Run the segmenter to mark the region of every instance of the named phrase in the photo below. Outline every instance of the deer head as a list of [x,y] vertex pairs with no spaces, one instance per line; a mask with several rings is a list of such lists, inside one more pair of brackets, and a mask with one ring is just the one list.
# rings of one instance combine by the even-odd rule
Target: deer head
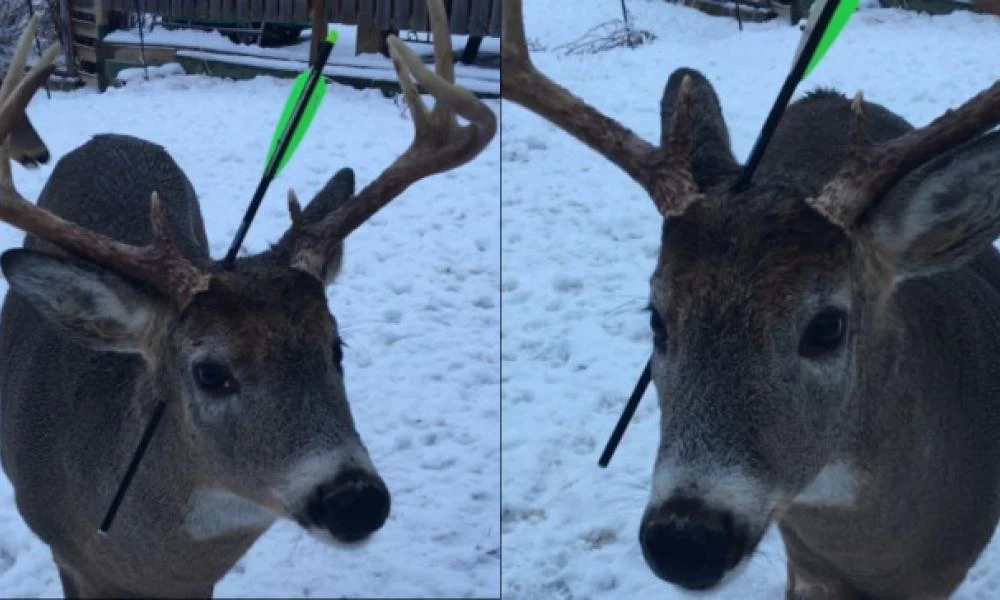
[[849,497],[864,468],[850,463],[847,449],[879,401],[878,385],[894,372],[896,356],[887,350],[902,328],[893,308],[896,291],[910,278],[963,267],[1000,234],[1000,137],[995,133],[977,138],[1000,121],[1000,82],[917,131],[881,107],[823,92],[803,102],[796,120],[775,137],[754,182],[742,191],[733,190],[741,168],[730,150],[729,134],[714,89],[700,73],[682,68],[669,77],[662,102],[662,132],[659,146],[646,141],[547,78],[532,65],[526,45],[520,0],[503,1],[502,95],[547,119],[621,168],[647,192],[664,219],[659,259],[650,281],[649,301],[654,348],[651,370],[661,409],[660,439],[649,500],[638,535],[646,562],[659,577],[692,590],[714,587],[756,547],[767,526],[824,474]]
[[[389,512],[390,498],[355,429],[346,395],[338,324],[327,305],[325,288],[338,276],[344,238],[417,180],[460,166],[476,157],[494,136],[497,122],[492,111],[472,94],[454,83],[450,38],[443,3],[434,0],[429,5],[435,42],[436,74],[427,69],[417,55],[395,37],[388,44],[416,131],[412,144],[385,171],[356,195],[351,170],[341,170],[303,211],[292,193],[288,194],[292,226],[270,250],[240,259],[231,270],[211,260],[204,248],[183,237],[194,199],[161,198],[155,190],[150,197],[149,222],[133,224],[148,245],[133,245],[98,233],[26,201],[13,186],[7,148],[0,150],[0,219],[30,234],[28,240],[48,251],[21,249],[5,252],[0,263],[13,291],[70,338],[91,348],[141,356],[140,396],[166,399],[172,444],[183,450],[205,486],[216,487],[341,541],[359,540],[381,527]],[[22,80],[23,65],[12,65],[0,97],[0,140],[4,140],[36,90],[52,72],[53,47]],[[77,172],[87,157],[78,152],[60,163],[48,184]],[[436,98],[433,109],[427,110],[412,79]],[[156,160],[164,169],[180,171],[164,151]],[[31,35],[27,32],[20,43],[25,50]],[[72,180],[57,185],[75,190]],[[460,126],[457,115],[470,122]]]

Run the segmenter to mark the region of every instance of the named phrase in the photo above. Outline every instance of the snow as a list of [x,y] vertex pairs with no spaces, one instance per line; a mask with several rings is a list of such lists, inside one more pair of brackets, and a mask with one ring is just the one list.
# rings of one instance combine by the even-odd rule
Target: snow
[[144,68],[140,67],[124,69],[118,72],[116,76],[116,80],[123,83],[147,78],[163,78],[173,76],[177,76],[186,74],[183,68],[179,63],[168,63],[163,65],[151,66]]
[[[661,220],[645,193],[615,166],[553,126],[512,103],[504,103],[502,133],[502,236],[503,577],[504,599],[690,598],[656,578],[645,565],[638,544],[638,523],[647,500],[658,435],[658,411],[653,392],[648,392],[607,471],[597,467],[597,459],[652,348],[645,303],[659,245]],[[741,34],[734,19],[710,17],[670,2],[632,0],[629,5],[637,27],[655,32],[657,40],[636,50],[618,49],[604,54],[568,57],[549,50],[572,40],[597,23],[620,17],[620,3],[551,0],[524,3],[527,35],[536,65],[563,85],[649,140],[659,140],[659,102],[668,74],[682,65],[697,68],[709,77],[720,96],[737,156],[745,159],[790,66],[801,32],[785,23],[745,24]],[[800,91],[829,85],[850,94],[863,88],[866,98],[889,106],[916,125],[922,125],[1000,78],[1000,18],[967,13],[936,17],[889,9],[859,11]],[[770,532],[747,569],[731,585],[701,597],[743,600],[783,598],[785,578],[784,553],[776,532]],[[954,597],[958,600],[983,600],[1000,596],[1000,542],[994,541]]]
[[[500,588],[499,473],[499,136],[473,163],[417,183],[347,240],[344,270],[327,295],[346,339],[345,364],[348,391],[357,426],[394,497],[391,519],[366,545],[355,550],[335,549],[313,539],[290,521],[274,526],[215,589],[220,597],[384,596],[389,597],[497,597]],[[36,96],[27,111],[56,158],[103,131],[137,135],[165,146],[189,176],[200,198],[214,257],[222,258],[257,184],[272,131],[291,86],[291,80],[262,77],[240,83],[197,75],[134,82],[101,95],[85,90]],[[382,171],[412,140],[412,124],[399,105],[376,90],[363,91],[332,83],[307,136],[269,192],[245,243],[251,251],[261,251],[290,225],[284,193],[292,185],[305,202],[342,166],[355,168],[359,189]],[[48,550],[27,528],[16,511],[10,482],[0,475],[0,597],[54,597],[62,593]],[[25,197],[36,198],[52,168],[52,164],[34,172],[15,167],[15,182]],[[8,226],[0,226],[0,249],[20,245],[22,235]],[[487,102],[499,114],[499,102]]]

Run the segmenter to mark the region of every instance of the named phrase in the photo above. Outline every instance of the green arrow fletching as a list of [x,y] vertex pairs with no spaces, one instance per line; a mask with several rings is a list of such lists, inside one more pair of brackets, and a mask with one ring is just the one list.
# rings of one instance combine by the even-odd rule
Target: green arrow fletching
[[[856,11],[859,5],[859,0],[841,0],[830,21],[830,22],[804,72],[803,78],[807,77],[820,61],[827,51],[832,45],[837,37],[841,32],[849,19]],[[803,36],[807,36],[809,32],[807,30]]]
[[[276,177],[280,173],[305,135],[326,92],[327,84],[325,78],[320,78],[317,82],[312,95],[309,99],[301,119],[296,130],[294,131],[288,147],[275,173]],[[305,85],[309,77],[309,72],[305,71],[296,78],[277,125],[268,152],[265,167],[271,162],[280,139],[304,90]]]

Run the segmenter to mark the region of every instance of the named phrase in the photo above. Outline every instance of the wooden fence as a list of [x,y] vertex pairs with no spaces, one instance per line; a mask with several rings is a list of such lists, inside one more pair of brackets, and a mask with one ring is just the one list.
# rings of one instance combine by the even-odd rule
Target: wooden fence
[[[172,19],[202,19],[243,22],[308,23],[311,17],[311,0],[138,0],[139,11],[153,14]],[[379,30],[410,30],[423,32],[428,30],[426,0],[325,0],[325,17],[328,22],[347,24],[372,21]],[[501,29],[501,0],[444,0],[450,16],[450,25],[452,34],[499,38]],[[131,12],[136,11],[136,0],[104,0],[107,8],[114,11]]]

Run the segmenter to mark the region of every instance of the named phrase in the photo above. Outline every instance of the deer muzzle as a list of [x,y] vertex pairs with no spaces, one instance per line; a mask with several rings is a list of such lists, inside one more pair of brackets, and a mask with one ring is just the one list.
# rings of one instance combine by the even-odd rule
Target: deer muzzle
[[639,538],[644,558],[651,569],[661,579],[690,590],[707,590],[719,584],[727,572],[739,564],[750,548],[748,528],[737,520],[731,512],[708,507],[703,501],[689,497],[677,496],[647,510],[640,527]]
[[348,543],[361,541],[382,527],[390,512],[390,495],[384,481],[376,475],[359,469],[351,469],[341,473],[333,481],[318,486],[311,495],[306,506],[306,520],[310,526],[326,530],[338,541]]

